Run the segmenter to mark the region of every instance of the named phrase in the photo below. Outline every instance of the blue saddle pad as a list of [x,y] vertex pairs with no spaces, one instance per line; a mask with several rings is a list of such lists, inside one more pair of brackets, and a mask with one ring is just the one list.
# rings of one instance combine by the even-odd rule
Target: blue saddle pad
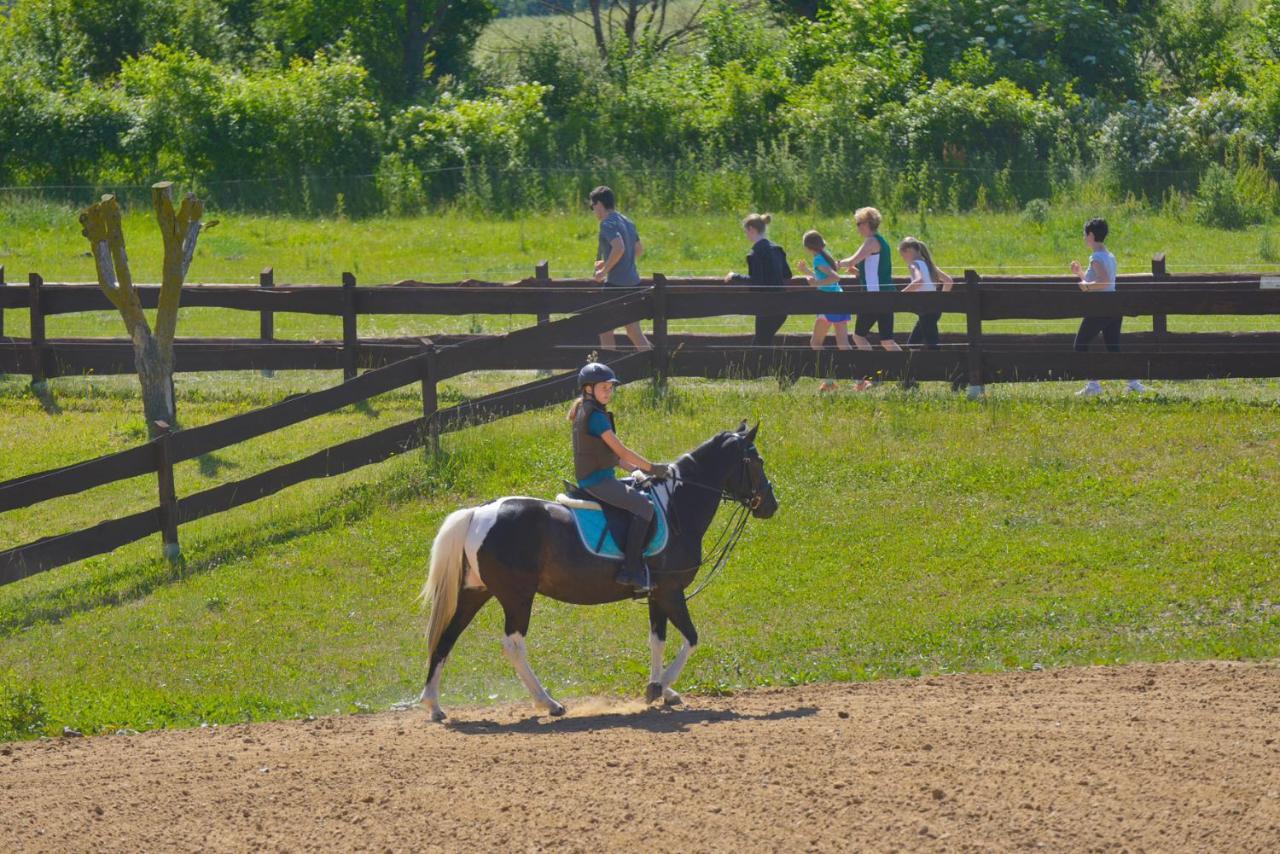
[[[589,551],[596,555],[607,559],[622,560],[624,556],[604,511],[569,507],[584,546]],[[668,527],[665,515],[650,491],[643,493],[655,506],[655,514],[656,524],[653,528],[653,533],[644,552],[645,557],[651,557],[660,553],[665,549],[668,541]],[[614,511],[622,517],[626,518],[625,511]]]

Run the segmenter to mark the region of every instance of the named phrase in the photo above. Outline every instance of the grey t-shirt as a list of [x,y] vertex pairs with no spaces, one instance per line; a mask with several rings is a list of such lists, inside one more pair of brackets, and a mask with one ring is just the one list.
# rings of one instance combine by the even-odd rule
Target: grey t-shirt
[[606,279],[606,284],[620,286],[638,286],[641,280],[636,265],[635,248],[639,238],[636,227],[630,219],[616,211],[612,211],[600,222],[598,255],[597,260],[608,260],[612,250],[612,242],[615,237],[621,237],[624,247],[623,257],[609,272]]
[[[1098,249],[1091,254],[1090,262],[1097,261],[1107,274],[1105,291],[1116,291],[1116,279],[1118,271],[1118,265],[1116,257],[1107,249]],[[1096,277],[1091,264],[1085,271],[1084,278],[1086,282],[1094,283]]]

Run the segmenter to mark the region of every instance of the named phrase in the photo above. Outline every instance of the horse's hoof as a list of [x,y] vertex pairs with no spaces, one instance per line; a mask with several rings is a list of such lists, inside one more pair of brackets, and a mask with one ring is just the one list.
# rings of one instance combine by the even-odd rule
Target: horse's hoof
[[652,682],[648,684],[645,695],[646,702],[651,704],[661,699],[663,692],[661,684],[657,682]]
[[430,721],[437,723],[445,721],[448,716],[441,710],[438,709],[431,712],[430,717]]
[[680,695],[674,692],[670,692],[667,696],[664,697],[664,704],[668,707],[673,707],[681,705],[683,701]]
[[567,709],[562,705],[557,703],[548,709],[548,714],[552,717],[560,717],[565,715]]

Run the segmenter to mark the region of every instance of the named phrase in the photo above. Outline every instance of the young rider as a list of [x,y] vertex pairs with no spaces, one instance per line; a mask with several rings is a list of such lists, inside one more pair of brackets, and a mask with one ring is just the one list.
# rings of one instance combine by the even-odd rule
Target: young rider
[[616,478],[615,469],[621,464],[659,478],[669,477],[669,465],[651,462],[622,443],[617,435],[614,417],[607,409],[618,381],[614,371],[605,364],[590,362],[579,371],[578,379],[581,395],[574,403],[569,413],[572,429],[575,475],[579,486],[599,501],[627,511],[631,517],[625,544],[623,565],[615,579],[642,593],[652,588],[643,561],[643,553],[654,509],[649,499],[634,488]]

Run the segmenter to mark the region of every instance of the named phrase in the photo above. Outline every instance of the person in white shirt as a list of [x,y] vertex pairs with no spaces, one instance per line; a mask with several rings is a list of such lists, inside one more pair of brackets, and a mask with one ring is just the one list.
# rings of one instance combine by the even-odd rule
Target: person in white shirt
[[[1071,263],[1072,274],[1080,278],[1079,287],[1086,292],[1115,292],[1118,269],[1117,259],[1104,245],[1110,228],[1104,219],[1093,218],[1084,225],[1084,243],[1091,253],[1089,266],[1086,270],[1075,259]],[[1087,352],[1093,340],[1101,333],[1107,352],[1118,352],[1123,316],[1088,316],[1083,318],[1074,342],[1075,352]],[[1076,395],[1084,397],[1096,396],[1102,393],[1102,388],[1098,380],[1090,379]],[[1137,393],[1146,392],[1146,388],[1137,378],[1128,381],[1128,390]]]

